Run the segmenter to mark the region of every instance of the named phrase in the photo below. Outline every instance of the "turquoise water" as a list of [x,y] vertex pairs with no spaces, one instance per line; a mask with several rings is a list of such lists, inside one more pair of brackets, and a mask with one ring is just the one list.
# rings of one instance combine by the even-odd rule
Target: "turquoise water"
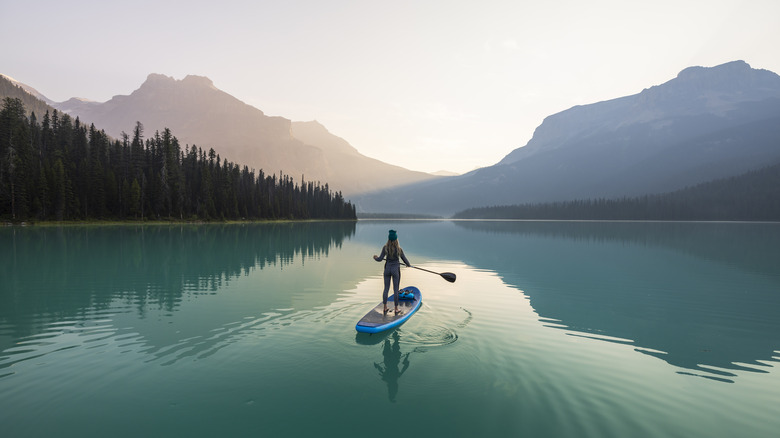
[[[238,225],[126,226],[0,229],[0,430],[3,437],[190,436],[399,436],[668,437],[774,437],[780,428],[780,224],[361,221]],[[432,274],[404,268],[401,282],[422,289],[423,308],[397,331],[378,335],[357,335],[353,325],[381,299],[381,264],[374,261],[390,227],[398,230],[400,242],[414,265],[458,275],[453,285]]]

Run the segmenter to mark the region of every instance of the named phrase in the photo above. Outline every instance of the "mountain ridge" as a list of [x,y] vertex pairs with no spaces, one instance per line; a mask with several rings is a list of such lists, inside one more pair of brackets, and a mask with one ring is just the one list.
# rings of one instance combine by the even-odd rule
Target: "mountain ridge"
[[0,73],[0,76],[9,82],[23,90],[32,96],[42,101],[47,104],[53,103],[53,101],[49,99],[37,90],[34,88],[11,77],[7,75]]
[[219,150],[223,158],[269,173],[281,172],[328,184],[335,190],[342,191],[345,196],[398,185],[402,181],[418,181],[435,178],[436,176],[409,170],[364,156],[345,140],[330,133],[323,127],[315,133],[303,122],[294,122],[281,116],[268,116],[264,112],[217,88],[209,78],[196,75],[188,75],[178,80],[162,74],[154,73],[148,75],[143,84],[129,95],[117,95],[102,103],[79,99],[71,99],[53,106],[71,115],[96,124],[117,139],[140,120],[147,134],[169,128],[176,133],[181,143]]
[[770,71],[753,69],[742,60],[716,66],[687,68],[671,80],[633,95],[575,107],[546,117],[527,144],[512,151],[496,164],[442,181],[423,182],[389,192],[366,194],[355,199],[359,212],[381,212],[384,205],[395,205],[399,213],[412,212],[447,215],[466,208],[604,197],[631,196],[669,191],[714,179],[736,175],[780,159],[780,76]]
[[[674,78],[662,84],[647,88],[636,94],[585,105],[577,105],[567,110],[548,116],[536,130],[528,144],[509,153],[497,164],[509,164],[537,150],[541,142],[548,151],[552,145],[564,145],[568,141],[575,140],[579,142],[595,132],[606,129],[615,130],[640,123],[652,123],[652,128],[661,129],[669,125],[669,118],[709,112],[721,116],[739,102],[763,100],[770,96],[780,98],[780,76],[768,70],[752,69],[745,61],[734,61],[711,68],[697,66],[685,68]],[[574,118],[582,126],[571,126]],[[553,135],[562,132],[565,137],[561,138]],[[676,104],[671,106],[667,103],[673,99]],[[745,90],[751,94],[745,95]]]

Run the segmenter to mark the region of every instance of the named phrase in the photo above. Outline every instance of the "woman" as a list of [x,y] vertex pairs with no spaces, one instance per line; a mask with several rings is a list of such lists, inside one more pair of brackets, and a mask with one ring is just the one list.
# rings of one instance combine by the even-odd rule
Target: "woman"
[[374,260],[378,262],[386,258],[384,273],[384,287],[383,294],[384,314],[388,312],[387,302],[391,277],[393,282],[393,286],[395,310],[395,314],[399,313],[398,303],[399,299],[398,295],[399,291],[400,275],[400,260],[401,258],[407,267],[412,267],[400,246],[397,239],[397,232],[394,230],[390,230],[388,236],[388,241],[383,247],[380,256],[373,255]]

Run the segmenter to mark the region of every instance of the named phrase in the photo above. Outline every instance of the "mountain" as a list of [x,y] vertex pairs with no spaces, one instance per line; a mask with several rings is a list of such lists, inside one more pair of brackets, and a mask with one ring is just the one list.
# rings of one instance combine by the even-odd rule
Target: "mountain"
[[770,71],[754,69],[741,60],[713,67],[692,67],[684,69],[676,78],[633,95],[572,108],[545,118],[526,145],[513,151],[498,163],[460,176],[415,184],[391,191],[377,192],[354,198],[360,212],[384,211],[385,205],[394,205],[396,212],[419,212],[446,215],[472,207],[558,201],[604,197],[609,198],[666,192],[712,180],[736,175],[780,161],[780,76]]
[[715,180],[672,192],[652,195],[607,200],[595,199],[548,203],[474,208],[456,213],[452,218],[461,219],[508,219],[539,220],[654,220],[677,221],[780,221],[780,163],[736,176]]
[[16,80],[15,79],[3,74],[0,74],[0,78],[1,78],[20,88],[25,91],[30,95],[42,101],[47,104],[54,103],[47,98],[42,94],[32,87]]
[[97,126],[116,138],[121,138],[121,132],[131,132],[137,121],[142,123],[147,137],[167,127],[176,135],[182,145],[196,145],[206,150],[213,148],[225,159],[272,174],[281,171],[294,177],[329,184],[331,189],[341,191],[347,196],[357,193],[389,187],[405,182],[415,182],[435,177],[424,173],[411,171],[363,156],[344,140],[333,135],[317,122],[295,123],[286,118],[266,116],[263,112],[216,88],[209,78],[191,75],[179,80],[159,74],[151,74],[139,88],[127,96],[119,95],[103,103],[74,98],[65,102],[53,104],[56,108]]
[[353,194],[393,188],[404,184],[437,178],[436,176],[425,173],[411,171],[401,167],[388,164],[361,154],[345,140],[332,134],[320,122],[313,121],[309,122],[292,122],[291,131],[293,137],[308,145],[315,145],[323,151],[322,165],[326,173],[322,180],[337,186],[345,185],[344,193]]
[[[312,182],[296,185],[297,179],[280,173],[277,178],[259,171],[255,172],[227,160],[215,163],[212,149],[208,154],[194,148],[184,150],[168,128],[144,142],[138,142],[140,131],[136,126],[132,142],[112,139],[103,131],[57,111],[4,77],[0,79],[0,221],[15,223],[31,221],[94,220],[257,220],[280,219],[357,219],[354,205],[325,185]],[[25,100],[32,100],[45,107],[35,114],[45,114],[40,123],[25,106]]]
[[14,79],[6,75],[0,74],[0,100],[7,97],[20,99],[24,105],[28,116],[34,112],[38,120],[42,120],[43,116],[47,111],[51,112],[54,109],[48,105],[52,102],[33,88]]

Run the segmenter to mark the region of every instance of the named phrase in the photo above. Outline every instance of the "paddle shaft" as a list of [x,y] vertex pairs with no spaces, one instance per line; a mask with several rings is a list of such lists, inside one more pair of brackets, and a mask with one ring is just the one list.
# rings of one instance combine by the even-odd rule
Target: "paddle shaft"
[[410,267],[427,272],[439,275],[441,275],[442,274],[432,271],[422,268],[415,266],[410,266]]
[[440,276],[449,282],[455,282],[456,277],[455,274],[447,272],[448,273],[439,273],[422,268],[415,266],[410,266],[410,267],[430,273],[436,274]]

